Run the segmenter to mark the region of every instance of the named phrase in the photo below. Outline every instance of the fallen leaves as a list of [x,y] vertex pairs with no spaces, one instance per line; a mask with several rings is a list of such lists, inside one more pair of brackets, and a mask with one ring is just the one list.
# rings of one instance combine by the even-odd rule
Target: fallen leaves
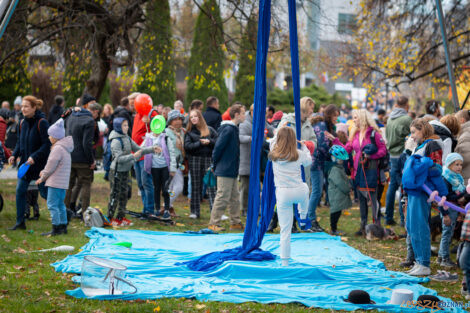
[[19,247],[13,250],[14,253],[26,254],[26,251],[23,249]]
[[8,243],[9,242],[11,242],[11,239],[9,238],[4,234],[1,236],[4,240],[4,241]]

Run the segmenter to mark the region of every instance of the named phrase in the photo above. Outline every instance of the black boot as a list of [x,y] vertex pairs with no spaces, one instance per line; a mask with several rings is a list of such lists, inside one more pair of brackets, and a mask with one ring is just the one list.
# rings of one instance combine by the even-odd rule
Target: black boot
[[273,232],[275,228],[276,228],[278,223],[278,219],[277,214],[274,214],[267,229],[267,232]]
[[33,209],[34,215],[31,219],[32,220],[39,220],[40,215],[39,210],[39,205],[36,203],[37,204],[33,205]]
[[41,236],[50,236],[48,235],[54,236],[62,234],[61,229],[61,225],[52,225],[52,230],[50,232],[42,233],[41,232]]
[[67,228],[67,224],[60,224],[59,226],[61,227],[60,230],[62,234],[66,234],[68,233]]
[[24,220],[23,222],[19,224],[16,224],[12,227],[8,229],[10,230],[14,230],[21,229],[26,230],[26,226]]
[[312,232],[324,232],[324,229],[319,225],[318,221],[315,220],[311,222],[312,227],[311,228]]
[[365,230],[366,222],[362,222],[361,220],[361,226],[359,230],[354,234],[357,236],[364,236],[366,235]]

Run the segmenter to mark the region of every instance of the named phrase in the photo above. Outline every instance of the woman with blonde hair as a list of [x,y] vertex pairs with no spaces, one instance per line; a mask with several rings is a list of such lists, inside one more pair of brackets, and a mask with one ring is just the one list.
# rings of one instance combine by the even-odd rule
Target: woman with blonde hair
[[[365,235],[365,228],[368,218],[368,202],[370,201],[372,208],[373,223],[380,225],[380,217],[377,197],[378,177],[379,171],[378,164],[378,160],[386,155],[387,150],[379,129],[372,115],[365,109],[353,110],[352,115],[354,123],[350,133],[349,140],[345,147],[348,153],[353,153],[353,161],[354,166],[351,170],[351,177],[354,181],[360,204],[361,223],[360,228],[356,235]],[[338,139],[328,134],[333,143],[339,145],[343,145]]]
[[278,131],[271,145],[271,151],[268,156],[273,163],[274,182],[276,189],[277,212],[280,228],[280,242],[281,260],[283,266],[288,266],[290,255],[290,245],[291,231],[293,223],[293,204],[299,204],[300,218],[305,219],[308,211],[309,191],[307,184],[302,181],[301,174],[301,166],[310,166],[312,162],[310,151],[306,148],[305,144],[301,141],[301,150],[297,149],[297,143],[296,136],[292,128],[288,127],[281,127]]
[[[207,125],[205,120],[199,110],[192,110],[190,113],[187,129],[184,140],[184,149],[188,158],[189,164],[189,169],[191,177],[191,201],[190,203],[191,213],[189,217],[195,219],[200,217],[200,203],[202,195],[202,190],[203,178],[211,163],[212,153],[217,137],[217,132],[211,127]],[[208,187],[207,190],[209,196],[210,206],[211,209],[215,197],[216,189],[215,187]]]
[[[9,230],[26,229],[25,221],[26,199],[26,195],[28,187],[31,181],[39,179],[39,175],[46,165],[50,151],[51,143],[48,138],[48,132],[49,124],[43,112],[40,110],[43,105],[43,101],[33,96],[25,96],[22,100],[21,108],[24,118],[19,124],[18,129],[18,140],[12,155],[9,159],[9,165],[19,161],[19,166],[25,164],[29,165],[29,169],[24,176],[17,180],[16,195],[16,201],[17,213],[16,224]],[[43,198],[47,199],[47,190],[43,182],[39,186],[39,190]]]

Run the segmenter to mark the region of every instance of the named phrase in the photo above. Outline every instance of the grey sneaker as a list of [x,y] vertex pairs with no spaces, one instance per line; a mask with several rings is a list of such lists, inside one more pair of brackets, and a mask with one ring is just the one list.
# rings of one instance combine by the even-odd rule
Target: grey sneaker
[[444,281],[449,282],[458,281],[458,276],[456,273],[452,274],[448,272],[438,270],[438,271],[436,275],[429,276],[430,279],[436,281]]
[[170,220],[171,219],[171,215],[168,210],[165,210],[164,213],[161,218],[166,220]]
[[447,259],[442,259],[441,263],[440,264],[441,267],[452,268],[456,268],[457,266],[458,265],[449,259],[451,258],[445,258]]
[[442,257],[438,256],[436,262],[439,266],[442,261]]

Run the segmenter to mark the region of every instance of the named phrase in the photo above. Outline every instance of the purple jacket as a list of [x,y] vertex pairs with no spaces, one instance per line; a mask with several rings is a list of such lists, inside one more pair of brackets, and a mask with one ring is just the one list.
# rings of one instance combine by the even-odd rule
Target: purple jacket
[[68,136],[56,142],[52,147],[48,158],[47,163],[43,171],[41,171],[40,177],[46,182],[45,186],[61,189],[68,189],[71,169],[71,152],[73,151],[74,147],[72,136]]
[[[344,146],[348,153],[354,152],[354,167],[351,171],[351,178],[355,178],[363,148],[367,145],[371,143],[371,138],[373,127],[369,127],[366,132],[366,133],[361,145],[359,140],[360,136],[359,130],[355,135],[352,141],[349,141],[345,146],[336,137],[332,144]],[[370,156],[371,159],[379,159],[385,156],[387,152],[386,146],[382,137],[379,131],[376,131],[375,136],[375,142],[377,149],[378,149],[376,153]]]

